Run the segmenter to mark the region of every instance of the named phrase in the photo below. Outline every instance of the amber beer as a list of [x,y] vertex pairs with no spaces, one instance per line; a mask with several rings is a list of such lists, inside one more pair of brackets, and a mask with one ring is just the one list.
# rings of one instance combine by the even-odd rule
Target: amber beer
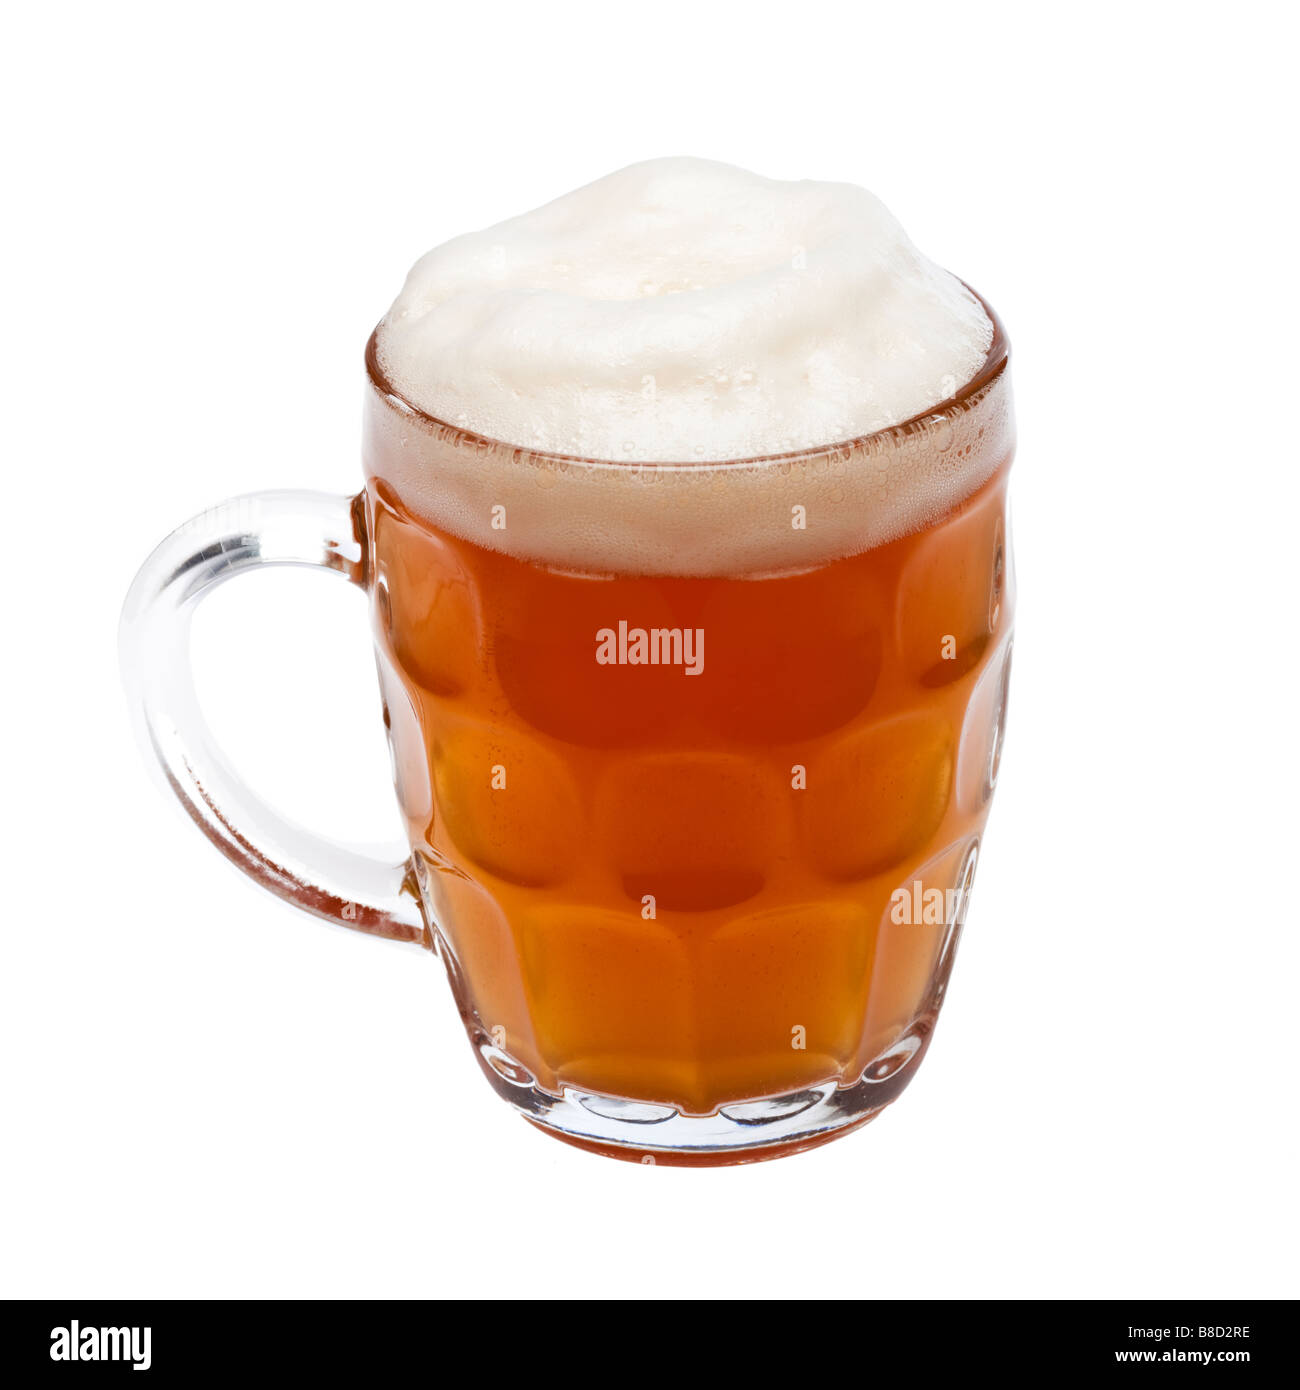
[[[474,1050],[494,1091],[550,1135],[637,1162],[728,1163],[775,1157],[842,1135],[888,1106],[914,1076],[942,1002],[998,772],[1011,650],[1012,576],[1004,506],[1014,435],[1005,338],[987,303],[920,252],[877,197],[848,183],[772,179],[712,161],[673,157],[634,164],[500,224],[445,241],[417,259],[368,344],[361,495],[263,492],[211,509],[163,541],[136,576],[122,613],[122,665],[141,746],[207,839],[258,883],[307,911],[370,934],[438,948]],[[237,574],[286,563],[343,575],[370,596],[384,712],[410,851],[397,862],[344,848],[289,823],[236,776],[204,727],[189,676],[190,615],[201,598]],[[467,1121],[450,1095],[432,1097],[449,1134]]]
[[[595,531],[563,524],[613,465],[549,458],[493,444],[429,418],[398,399],[370,355],[366,498],[380,671],[398,790],[427,905],[470,1029],[553,1096],[567,1088],[706,1115],[725,1105],[891,1073],[925,1045],[937,1009],[996,774],[1010,656],[1011,606],[1004,500],[1011,446],[1001,333],[981,375],[931,416],[835,450],[747,466],[743,491],[729,463],[698,465],[685,503],[669,496],[684,470],[652,480],[648,464],[629,498],[665,497],[645,513],[660,540],[678,525],[699,558],[701,534],[713,527],[722,559],[682,574],[640,559],[633,529],[624,568]],[[902,450],[909,473],[958,490],[926,524],[881,543],[811,562],[820,525],[842,536],[855,485]],[[728,519],[744,525],[769,495],[790,542],[773,539],[761,568],[736,571]],[[817,503],[799,516],[800,468]],[[565,554],[549,554],[539,538],[559,529]],[[430,482],[451,500],[430,506]]]

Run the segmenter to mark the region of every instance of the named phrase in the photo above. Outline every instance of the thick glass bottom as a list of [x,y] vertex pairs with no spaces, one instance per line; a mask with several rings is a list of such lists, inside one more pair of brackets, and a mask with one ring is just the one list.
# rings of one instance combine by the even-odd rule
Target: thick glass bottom
[[917,1022],[850,1087],[831,1082],[789,1093],[729,1104],[708,1115],[687,1115],[670,1106],[565,1088],[559,1097],[541,1089],[524,1067],[495,1045],[482,1027],[466,1019],[483,1070],[494,1090],[535,1126],[556,1138],[597,1154],[633,1162],[691,1166],[715,1166],[762,1161],[811,1149],[858,1128],[873,1119],[903,1091],[927,1048],[935,1019],[931,1016]]

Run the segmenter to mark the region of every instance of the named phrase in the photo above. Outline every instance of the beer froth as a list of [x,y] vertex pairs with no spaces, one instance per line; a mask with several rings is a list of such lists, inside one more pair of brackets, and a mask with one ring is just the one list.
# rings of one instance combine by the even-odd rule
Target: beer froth
[[874,195],[848,184],[774,181],[707,160],[669,159],[634,165],[498,226],[454,239],[419,260],[371,343],[366,469],[432,520],[489,548],[576,570],[684,574],[787,571],[870,548],[928,523],[979,486],[1007,459],[1010,445],[1009,397],[998,359],[1006,351],[980,301],[954,277],[925,259]]

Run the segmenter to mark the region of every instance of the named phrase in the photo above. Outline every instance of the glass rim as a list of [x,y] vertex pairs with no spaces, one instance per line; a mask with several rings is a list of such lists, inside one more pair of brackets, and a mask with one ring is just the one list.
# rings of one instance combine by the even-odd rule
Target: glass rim
[[370,333],[363,356],[369,383],[389,405],[403,414],[421,421],[454,447],[462,446],[477,450],[492,449],[508,451],[521,462],[633,471],[650,469],[679,470],[702,470],[803,462],[897,443],[927,428],[934,419],[965,409],[1006,371],[1010,358],[1010,345],[1003,324],[992,306],[965,281],[959,281],[984,309],[994,331],[984,362],[975,374],[953,394],[923,411],[895,424],[857,436],[795,450],[712,460],[617,460],[537,449],[480,433],[442,419],[407,400],[388,379],[379,362],[377,339],[382,322]]

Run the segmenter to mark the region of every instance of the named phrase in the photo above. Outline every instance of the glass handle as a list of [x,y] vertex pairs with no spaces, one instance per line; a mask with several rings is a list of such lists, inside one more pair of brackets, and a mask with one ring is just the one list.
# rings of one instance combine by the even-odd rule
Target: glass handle
[[175,531],[157,547],[134,579],[122,612],[119,640],[121,666],[138,738],[167,785],[206,837],[249,877],[286,900],[330,922],[386,938],[429,945],[421,913],[408,878],[408,862],[389,864],[317,836],[283,818],[250,791],[228,764],[203,720],[194,688],[190,656],[190,619],[199,601],[221,582],[265,566],[315,566],[366,587],[367,552],[361,500],[303,490],[249,494],[212,507]]

